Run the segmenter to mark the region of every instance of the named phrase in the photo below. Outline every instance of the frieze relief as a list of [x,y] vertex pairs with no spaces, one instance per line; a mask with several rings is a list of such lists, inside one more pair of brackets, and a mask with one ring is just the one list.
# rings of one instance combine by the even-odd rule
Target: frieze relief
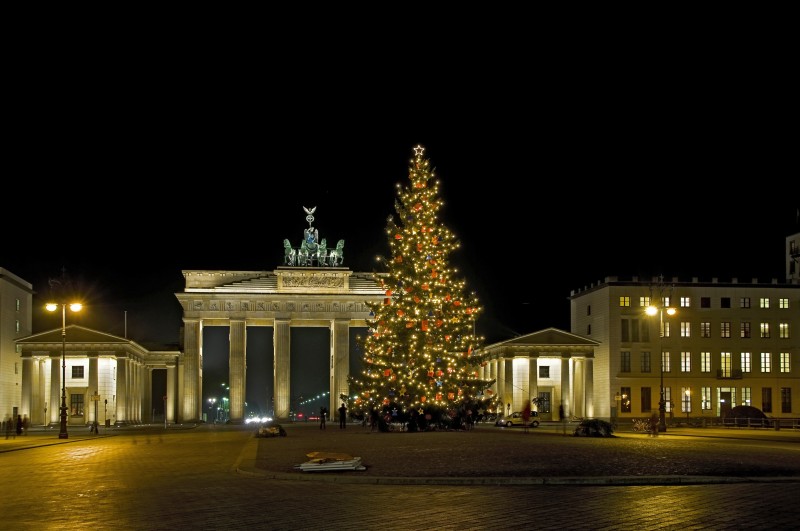
[[322,301],[287,301],[283,302],[277,301],[242,301],[194,300],[187,303],[194,312],[212,311],[216,312],[220,311],[229,312],[243,311],[248,312],[312,312],[323,313],[327,312],[334,313],[348,313],[369,312],[367,303],[351,301],[332,301],[328,302]]
[[343,288],[345,279],[343,276],[315,275],[282,275],[282,282],[283,286],[288,288],[299,287],[341,288]]

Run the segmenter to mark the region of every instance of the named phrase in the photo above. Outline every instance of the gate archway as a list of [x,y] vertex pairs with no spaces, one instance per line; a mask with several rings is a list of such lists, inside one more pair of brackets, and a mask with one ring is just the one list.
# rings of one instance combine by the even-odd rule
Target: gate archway
[[375,273],[355,273],[346,268],[334,267],[280,267],[273,271],[212,271],[184,270],[185,289],[176,296],[183,309],[183,360],[178,369],[178,422],[194,422],[202,420],[203,326],[224,326],[229,328],[229,363],[230,417],[232,422],[243,422],[245,413],[247,328],[257,326],[273,327],[273,395],[275,415],[279,420],[288,420],[291,404],[291,365],[290,360],[291,328],[299,326],[327,327],[331,335],[329,361],[330,411],[337,410],[339,394],[348,394],[347,379],[350,361],[349,340],[351,327],[365,327],[369,312],[366,302],[380,302],[385,294]]

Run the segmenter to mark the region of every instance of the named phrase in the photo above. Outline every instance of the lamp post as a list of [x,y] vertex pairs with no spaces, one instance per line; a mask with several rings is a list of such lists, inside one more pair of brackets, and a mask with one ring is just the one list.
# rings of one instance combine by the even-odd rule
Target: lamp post
[[[67,424],[66,386],[66,365],[65,361],[66,341],[66,326],[65,324],[67,303],[61,303],[46,303],[46,309],[52,312],[56,311],[60,304],[62,311],[62,389],[60,413],[60,424],[59,439],[68,439]],[[69,303],[70,311],[79,312],[82,308],[81,303]]]
[[[663,276],[660,276],[657,284],[650,287],[650,304],[645,310],[647,315],[652,316],[659,315],[659,341],[660,385],[659,416],[658,432],[666,432],[666,424],[665,419],[666,407],[666,403],[664,381],[664,370],[663,339],[665,330],[664,315],[665,311],[669,317],[673,315],[678,311],[671,304],[671,300],[672,286],[665,286],[663,283]],[[654,291],[658,291],[658,305],[653,305],[653,295]],[[668,295],[664,295],[668,290]]]

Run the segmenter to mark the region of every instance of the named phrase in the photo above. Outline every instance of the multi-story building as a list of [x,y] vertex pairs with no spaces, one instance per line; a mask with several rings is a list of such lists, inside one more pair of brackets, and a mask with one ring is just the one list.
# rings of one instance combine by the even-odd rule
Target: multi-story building
[[0,267],[0,417],[4,418],[8,416],[14,418],[20,413],[22,371],[21,360],[16,348],[15,340],[30,335],[32,328],[32,312],[31,308],[33,291],[32,285],[19,277]]
[[[594,351],[593,393],[590,416],[602,418],[648,417],[663,399],[669,417],[724,417],[733,406],[747,405],[759,408],[770,418],[800,418],[800,277],[797,270],[799,233],[786,239],[787,278],[784,282],[734,279],[722,283],[718,278],[682,280],[678,278],[611,278],[571,293],[571,332],[598,341]],[[647,307],[656,310],[648,315]]]

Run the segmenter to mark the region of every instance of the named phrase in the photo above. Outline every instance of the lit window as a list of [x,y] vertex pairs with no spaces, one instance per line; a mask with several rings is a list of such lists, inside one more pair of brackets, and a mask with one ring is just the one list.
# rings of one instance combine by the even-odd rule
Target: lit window
[[769,338],[770,334],[769,323],[760,323],[760,337],[763,338]]
[[671,372],[670,359],[670,353],[666,351],[665,351],[663,352],[662,353],[662,372],[667,373]]
[[691,352],[681,352],[681,372],[691,372]]
[[20,299],[16,299],[15,302],[15,308],[17,312],[20,311],[21,306],[21,302]]
[[650,306],[650,297],[648,296],[643,296],[641,297],[640,298],[640,306],[645,308]]
[[750,308],[751,306],[751,302],[749,297],[743,297],[741,298],[740,299],[740,308]]
[[670,323],[666,321],[663,324],[663,337],[670,337]]
[[747,387],[745,387],[741,389],[742,395],[741,401],[741,405],[748,406],[752,405],[751,404],[751,388]]
[[680,297],[680,307],[685,308],[686,308],[690,307],[690,297]]
[[790,338],[789,329],[789,323],[779,323],[779,338],[783,339],[787,339]]
[[780,373],[787,373],[791,372],[791,356],[789,352],[780,352]]
[[771,373],[771,356],[769,352],[761,352],[761,373]]
[[731,352],[721,352],[720,357],[720,377],[727,378],[731,377]]
[[700,323],[700,333],[701,337],[707,338],[711,337],[711,323],[709,322],[704,322]]
[[15,330],[18,334],[20,331],[20,322],[19,320],[15,320]]
[[711,387],[701,387],[701,409],[706,411],[711,410],[711,405],[712,401],[711,394]]
[[631,412],[631,387],[621,387],[621,399],[620,404],[621,412],[627,413]]
[[70,414],[76,416],[84,416],[84,395],[77,393],[70,395]]
[[706,373],[711,372],[711,352],[700,352],[700,368],[701,372]]
[[751,373],[751,352],[741,352],[741,369],[743,373]]
[[691,389],[687,387],[681,388],[682,396],[681,409],[682,413],[686,413],[687,414],[691,412]]
[[780,298],[779,301],[779,308],[782,309],[788,309],[789,307],[789,299],[787,298]]
[[769,298],[760,298],[760,308],[764,309],[768,309],[769,307]]
[[729,322],[722,322],[721,325],[721,338],[730,338],[731,336],[731,323]]
[[691,326],[690,322],[681,322],[681,337],[691,337]]
[[619,306],[622,307],[630,307],[630,297],[626,296],[620,296],[619,301]]

